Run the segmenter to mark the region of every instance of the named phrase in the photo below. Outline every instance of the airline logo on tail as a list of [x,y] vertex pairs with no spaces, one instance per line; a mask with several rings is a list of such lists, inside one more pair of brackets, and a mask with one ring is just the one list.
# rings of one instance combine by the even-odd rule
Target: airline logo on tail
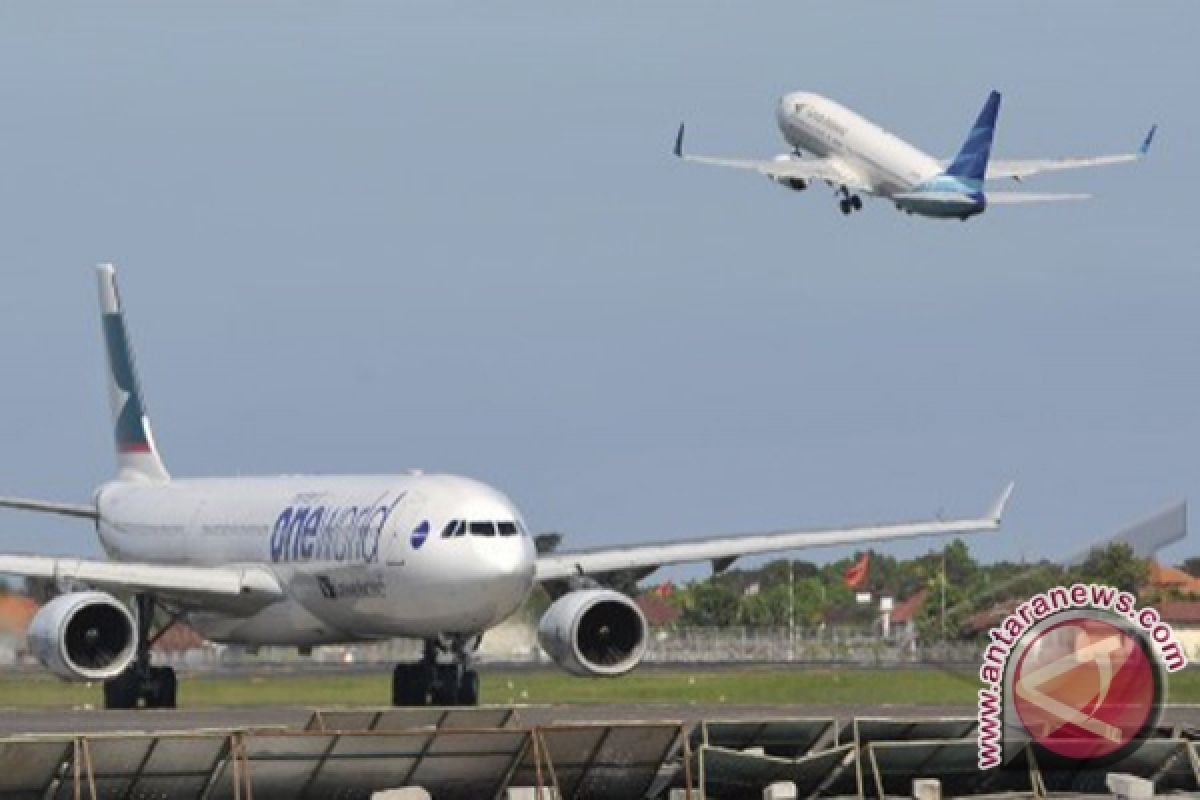
[[102,326],[110,370],[110,393],[118,464],[122,479],[162,481],[169,480],[169,475],[158,454],[137,376],[134,357],[123,315],[115,277],[115,271],[111,264],[100,264],[97,270]]
[[120,313],[105,313],[102,317],[103,329],[109,355],[113,382],[125,396],[124,402],[115,419],[115,437],[119,453],[150,453],[152,450],[146,425],[146,419],[123,318]]
[[975,191],[982,190],[987,170],[1001,98],[1000,93],[993,90],[989,96],[959,152],[944,174],[956,178],[966,186]]

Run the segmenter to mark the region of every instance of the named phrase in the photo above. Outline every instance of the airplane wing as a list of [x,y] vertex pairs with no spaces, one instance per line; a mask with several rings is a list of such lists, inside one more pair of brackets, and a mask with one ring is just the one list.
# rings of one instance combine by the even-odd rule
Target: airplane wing
[[1008,178],[1019,180],[1041,173],[1089,167],[1093,167],[1138,161],[1148,153],[1157,129],[1156,125],[1151,127],[1141,145],[1136,152],[1130,153],[1085,157],[1015,160],[994,159],[989,162],[986,173],[986,180],[994,180]]
[[536,578],[543,582],[628,570],[652,571],[662,565],[708,561],[712,561],[718,571],[727,568],[736,558],[749,555],[802,549],[812,547],[863,543],[932,535],[967,534],[998,529],[1004,511],[1014,487],[1010,482],[983,517],[821,530],[792,530],[731,535],[700,539],[546,554],[538,556]]
[[784,155],[774,159],[740,159],[687,154],[683,150],[684,125],[680,124],[673,152],[675,156],[685,161],[717,166],[755,171],[774,180],[788,179],[808,181],[822,181],[841,186],[855,192],[872,193],[873,189],[856,172],[835,158],[801,158]]
[[30,578],[50,579],[61,585],[81,585],[117,592],[148,591],[165,600],[174,600],[186,606],[203,605],[207,610],[242,610],[264,606],[284,597],[283,590],[275,576],[266,569],[256,566],[234,567],[194,567],[100,561],[66,557],[0,554],[0,573]]

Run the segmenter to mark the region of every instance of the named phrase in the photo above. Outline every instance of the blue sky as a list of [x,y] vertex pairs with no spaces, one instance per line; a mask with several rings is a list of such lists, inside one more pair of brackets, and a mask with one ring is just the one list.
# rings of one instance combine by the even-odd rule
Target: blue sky
[[[1039,3],[974,4],[612,3],[583,8],[555,3],[348,3],[3,5],[0,9],[0,220],[5,291],[0,294],[0,491],[80,501],[113,470],[92,264],[117,261],[155,433],[174,474],[391,471],[413,466],[473,475],[508,491],[537,530],[561,529],[576,547],[772,528],[893,520],[981,511],[1010,476],[1019,482],[1006,531],[971,542],[984,558],[1058,556],[1199,488],[1197,205],[1195,4]],[[935,154],[952,155],[991,88],[1005,92],[994,152],[1012,158],[1128,151],[1154,121],[1162,127],[1152,157],[1143,164],[1033,179],[1027,189],[1094,192],[1090,203],[995,209],[967,224],[910,219],[879,202],[844,220],[826,189],[792,194],[753,176],[681,164],[668,157],[676,125],[686,119],[692,149],[718,154],[771,156],[783,148],[772,119],[777,96],[798,88],[834,97]],[[0,518],[3,550],[96,554],[87,526],[8,513]],[[902,556],[926,551],[926,541],[888,548]]]

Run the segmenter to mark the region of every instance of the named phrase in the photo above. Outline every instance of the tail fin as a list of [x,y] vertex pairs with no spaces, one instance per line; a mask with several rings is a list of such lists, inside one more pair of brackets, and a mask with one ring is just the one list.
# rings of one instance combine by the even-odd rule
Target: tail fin
[[1001,94],[993,89],[959,152],[946,170],[944,174],[958,178],[977,189],[982,187],[985,176],[1001,99]]
[[99,294],[103,331],[108,356],[110,397],[114,424],[115,441],[120,478],[130,480],[169,480],[169,475],[159,456],[145,409],[135,366],[134,358],[125,323],[116,282],[115,268],[110,264],[100,264],[97,268]]

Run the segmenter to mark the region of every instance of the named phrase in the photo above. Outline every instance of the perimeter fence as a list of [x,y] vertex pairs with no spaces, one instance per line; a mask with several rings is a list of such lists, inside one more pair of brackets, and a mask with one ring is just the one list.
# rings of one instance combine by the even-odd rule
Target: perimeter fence
[[[980,652],[978,644],[970,642],[921,643],[913,638],[881,638],[877,630],[848,628],[791,631],[786,628],[718,627],[652,628],[644,662],[659,665],[752,664],[844,665],[867,668],[904,665],[957,667],[978,665]],[[156,653],[156,661],[181,668],[197,670],[248,667],[264,664],[313,663],[336,663],[346,665],[386,665],[420,658],[420,642],[398,639],[379,643],[317,648],[307,655],[300,655],[295,648],[264,648],[254,651],[243,648],[206,645],[185,650]],[[486,635],[479,656],[484,663],[524,666],[550,665],[551,661],[537,644],[533,629],[514,629],[510,626],[493,642]]]

